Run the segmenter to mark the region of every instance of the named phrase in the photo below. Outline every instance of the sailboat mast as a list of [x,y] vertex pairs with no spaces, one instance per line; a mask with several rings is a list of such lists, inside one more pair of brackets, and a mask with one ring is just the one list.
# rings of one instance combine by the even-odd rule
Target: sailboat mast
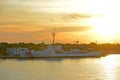
[[56,36],[55,28],[54,28],[52,33],[53,39],[53,46],[55,43],[55,34]]

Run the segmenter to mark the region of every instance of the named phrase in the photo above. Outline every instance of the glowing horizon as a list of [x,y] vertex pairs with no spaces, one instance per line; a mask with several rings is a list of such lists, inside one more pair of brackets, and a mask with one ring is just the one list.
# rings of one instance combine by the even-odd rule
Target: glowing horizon
[[67,42],[72,43],[79,38],[81,44],[82,43],[87,43],[95,41],[97,41],[101,43],[109,42],[110,43],[119,42],[120,38],[119,36],[120,30],[119,25],[120,27],[120,1],[118,0],[111,0],[107,1],[101,0],[65,0],[67,1],[61,0],[13,0],[1,0],[0,3],[0,42],[40,42],[43,40],[47,43],[52,43],[52,36],[51,34],[54,27],[56,27],[56,41],[54,42],[60,42],[64,43]]

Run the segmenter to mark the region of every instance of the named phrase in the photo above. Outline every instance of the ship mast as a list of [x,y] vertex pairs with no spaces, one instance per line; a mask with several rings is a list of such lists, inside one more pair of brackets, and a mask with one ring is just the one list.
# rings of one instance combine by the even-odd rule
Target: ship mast
[[55,43],[55,34],[56,36],[55,28],[54,28],[52,33],[53,39],[53,46]]

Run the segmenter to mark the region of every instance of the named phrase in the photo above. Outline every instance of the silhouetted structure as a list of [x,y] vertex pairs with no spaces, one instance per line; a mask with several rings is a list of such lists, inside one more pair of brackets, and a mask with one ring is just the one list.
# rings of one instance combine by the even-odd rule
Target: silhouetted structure
[[55,32],[55,27],[52,33],[53,39],[53,46],[55,43],[55,37],[56,33]]

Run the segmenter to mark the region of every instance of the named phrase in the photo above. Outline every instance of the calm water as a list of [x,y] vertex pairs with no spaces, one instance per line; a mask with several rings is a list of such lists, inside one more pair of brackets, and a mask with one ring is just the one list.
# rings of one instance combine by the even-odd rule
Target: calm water
[[62,59],[35,59],[31,60],[19,59],[0,59],[0,80],[120,80],[120,55],[108,55],[110,56],[99,58],[82,58],[72,59],[68,58]]

